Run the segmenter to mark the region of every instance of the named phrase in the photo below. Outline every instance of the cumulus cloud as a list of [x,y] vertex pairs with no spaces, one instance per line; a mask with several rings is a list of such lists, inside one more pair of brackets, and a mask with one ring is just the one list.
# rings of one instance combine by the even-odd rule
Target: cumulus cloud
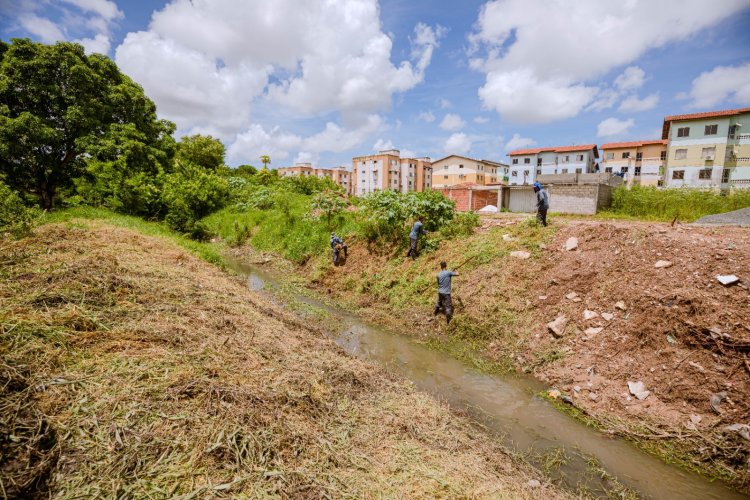
[[472,142],[470,138],[464,133],[454,133],[444,142],[444,150],[446,154],[467,154],[471,150]]
[[418,118],[420,120],[430,123],[434,122],[436,119],[435,115],[430,111],[425,111],[427,112],[423,112],[419,113]]
[[452,103],[450,100],[443,98],[442,97],[439,101],[439,105],[441,109],[447,109],[452,107]]
[[682,98],[687,98],[691,100],[690,106],[697,108],[705,108],[715,106],[726,100],[740,106],[750,105],[750,62],[737,66],[718,66],[710,71],[704,72],[693,80],[690,91],[678,96]]
[[467,124],[458,114],[448,113],[444,117],[439,126],[442,129],[448,131],[457,131],[463,128]]
[[530,138],[522,137],[516,132],[509,141],[505,145],[505,151],[512,151],[518,149],[527,148],[536,144],[536,141]]
[[476,116],[473,120],[474,123],[481,124],[485,124],[489,122],[489,118],[479,115],[481,116]]
[[[613,69],[630,64],[650,49],[685,39],[748,7],[748,0],[727,0],[706,9],[704,0],[664,0],[656,3],[646,0],[631,0],[623,2],[602,2],[598,0],[582,0],[571,3],[548,0],[529,2],[522,0],[492,0],[483,5],[470,38],[470,67],[486,74],[486,82],[478,92],[485,106],[498,112],[509,120],[541,123],[572,117],[592,103],[601,89],[589,83]],[[614,87],[615,92],[631,91],[641,86],[645,76],[639,67],[627,68]],[[532,98],[551,91],[555,97],[538,102]],[[520,90],[524,98],[519,102],[513,102],[517,96],[508,89]],[[602,110],[615,104],[605,99],[598,104]],[[537,92],[528,86],[544,87],[545,93]],[[547,109],[538,112],[541,102]]]
[[65,36],[59,26],[50,20],[39,16],[33,13],[25,13],[18,18],[19,21],[22,27],[45,43],[52,43],[65,40]]
[[600,137],[605,137],[620,136],[628,132],[635,124],[634,119],[622,120],[613,117],[604,120],[600,122],[597,128],[597,135]]
[[396,149],[393,144],[391,140],[384,140],[381,138],[379,138],[372,148],[373,151],[380,151]]
[[659,97],[658,93],[653,93],[641,99],[636,95],[632,95],[624,99],[618,108],[620,112],[631,113],[636,113],[652,109],[659,103]]

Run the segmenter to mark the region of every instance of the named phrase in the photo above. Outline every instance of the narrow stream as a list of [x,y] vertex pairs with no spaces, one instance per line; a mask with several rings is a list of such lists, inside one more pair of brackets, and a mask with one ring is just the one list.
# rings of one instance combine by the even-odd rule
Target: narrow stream
[[[737,499],[749,497],[733,491],[721,482],[711,482],[698,475],[667,464],[623,440],[613,438],[587,426],[560,412],[535,394],[546,387],[530,377],[513,375],[501,376],[483,374],[444,353],[433,350],[404,335],[389,332],[370,324],[347,312],[302,295],[296,295],[295,300],[329,313],[343,325],[340,333],[332,335],[335,342],[352,355],[376,362],[414,382],[416,386],[447,402],[455,408],[466,412],[500,438],[507,447],[521,452],[539,467],[542,463],[542,456],[559,456],[564,451],[564,463],[549,474],[573,489],[584,488],[596,496],[606,497],[612,486],[606,477],[592,471],[590,459],[594,458],[601,469],[643,497],[658,499]],[[236,260],[229,260],[230,268],[246,276],[251,290],[271,292],[280,282],[271,274],[253,265]]]

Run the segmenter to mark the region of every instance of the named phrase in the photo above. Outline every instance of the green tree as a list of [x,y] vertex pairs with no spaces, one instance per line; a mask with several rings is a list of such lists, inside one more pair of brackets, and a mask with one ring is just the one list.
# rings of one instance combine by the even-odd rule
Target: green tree
[[263,168],[266,169],[268,168],[268,164],[272,163],[271,162],[271,159],[269,155],[262,155],[260,158],[260,159],[264,166]]
[[28,233],[31,229],[34,222],[38,215],[38,209],[31,209],[25,206],[19,195],[0,180],[0,238],[9,235],[13,237],[21,237]]
[[172,130],[168,124],[157,120],[155,105],[144,94],[142,88],[121,72],[113,61],[101,54],[85,55],[82,45],[73,43],[41,44],[25,39],[13,39],[10,45],[0,42],[0,170],[9,185],[20,192],[37,197],[44,208],[52,208],[61,189],[69,187],[84,171],[87,160],[108,161],[100,158],[101,150],[89,150],[103,138],[113,138],[129,124],[149,144],[155,144]]
[[191,162],[212,171],[217,171],[224,164],[225,156],[225,147],[221,141],[211,136],[196,134],[197,135],[185,136],[178,142],[177,157],[179,160]]
[[331,226],[331,219],[345,209],[348,205],[348,203],[341,192],[333,190],[325,190],[315,195],[310,206],[314,210],[318,210],[326,219],[329,230]]

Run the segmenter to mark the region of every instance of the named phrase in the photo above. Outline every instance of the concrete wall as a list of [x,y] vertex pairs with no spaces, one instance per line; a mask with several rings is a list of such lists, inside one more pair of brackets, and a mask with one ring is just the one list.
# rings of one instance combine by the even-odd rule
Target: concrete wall
[[[549,194],[550,202],[550,211],[555,212],[569,214],[592,215],[611,206],[613,186],[601,183],[582,184],[576,183],[574,178],[574,183],[562,183],[545,186]],[[532,189],[525,187],[511,187],[503,189],[502,200],[502,207],[514,212],[530,213],[536,211],[536,196]]]

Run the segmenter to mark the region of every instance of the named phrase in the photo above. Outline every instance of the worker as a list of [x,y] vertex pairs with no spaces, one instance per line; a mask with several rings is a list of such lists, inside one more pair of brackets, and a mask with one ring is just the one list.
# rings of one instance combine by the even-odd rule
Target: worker
[[451,281],[453,276],[459,276],[458,272],[447,270],[447,263],[441,260],[440,265],[441,271],[437,274],[438,297],[434,312],[434,316],[438,314],[442,311],[446,315],[447,324],[449,324],[452,318],[453,312],[451,293]]
[[533,189],[536,194],[537,200],[537,219],[539,223],[546,227],[547,226],[547,222],[546,218],[549,207],[549,198],[547,193],[539,182],[534,182]]
[[338,265],[340,258],[340,254],[343,250],[345,260],[348,256],[348,248],[341,237],[339,237],[335,232],[331,232],[330,245],[332,249],[333,255],[333,261],[334,265]]
[[410,247],[406,257],[411,257],[414,261],[418,256],[418,242],[420,235],[424,234],[425,235],[429,233],[424,229],[423,218],[422,216],[418,216],[417,220],[413,225],[411,231],[409,235],[410,241]]

